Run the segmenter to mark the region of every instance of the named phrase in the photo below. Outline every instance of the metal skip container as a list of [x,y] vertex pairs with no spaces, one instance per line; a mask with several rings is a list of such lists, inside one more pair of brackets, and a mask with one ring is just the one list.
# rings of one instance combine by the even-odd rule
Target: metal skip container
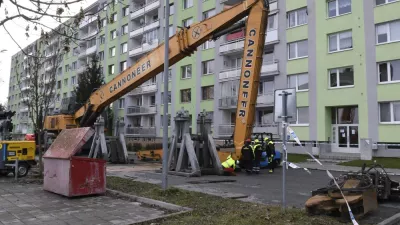
[[72,129],[66,129],[61,132],[43,156],[44,170],[44,185],[42,189],[68,197],[83,196],[97,194],[104,194],[106,190],[106,161],[101,159],[94,159],[75,155],[81,151],[82,147],[94,134],[94,130],[90,128],[76,128]]

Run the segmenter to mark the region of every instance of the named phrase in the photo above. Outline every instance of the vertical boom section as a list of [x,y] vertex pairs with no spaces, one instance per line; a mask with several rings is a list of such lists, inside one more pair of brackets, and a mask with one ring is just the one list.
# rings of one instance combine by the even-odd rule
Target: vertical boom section
[[259,82],[262,63],[262,59],[265,42],[266,28],[268,17],[269,9],[264,7],[264,3],[260,0],[250,11],[247,21],[244,48],[244,53],[242,63],[242,67],[239,86],[238,101],[234,134],[234,140],[236,159],[240,157],[241,153],[241,149],[244,144],[245,139],[250,138],[252,132],[255,114],[255,107],[257,99]]

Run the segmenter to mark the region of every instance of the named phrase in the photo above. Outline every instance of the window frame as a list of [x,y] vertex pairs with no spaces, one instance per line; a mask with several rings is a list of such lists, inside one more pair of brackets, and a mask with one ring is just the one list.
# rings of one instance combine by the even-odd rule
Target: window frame
[[[168,91],[169,98],[168,99],[168,104],[171,104],[172,102],[172,95],[171,91]],[[161,92],[161,105],[165,104],[164,103],[164,94],[163,96],[164,92]]]
[[[298,8],[294,10],[292,10],[288,12],[287,13],[287,29],[293,28],[305,25],[309,24],[308,23],[308,8],[306,7],[301,7],[303,8]],[[304,10],[305,10],[306,16],[307,14],[306,19],[306,23],[302,24],[299,25],[298,22],[298,12]],[[293,13],[294,13],[295,19],[295,24],[294,26],[290,26],[290,14]]]
[[[379,102],[379,123],[382,124],[400,124],[400,119],[399,121],[395,121],[394,118],[395,113],[394,112],[394,108],[393,104],[395,103],[399,103],[400,105],[400,101],[382,101],[384,102]],[[381,119],[381,104],[389,104],[387,103],[391,104],[389,105],[390,107],[390,121],[388,122],[382,122]]]
[[[122,43],[120,46],[121,50],[121,54],[127,53],[128,51],[128,43],[126,42]],[[124,52],[124,46],[126,46],[126,50]]]
[[[191,8],[195,5],[194,4],[193,0],[183,0],[182,5],[183,10]],[[185,2],[191,2],[191,5],[186,7],[185,6]]]
[[[353,50],[354,46],[353,35],[352,30],[344,30],[346,31],[342,31],[334,33],[328,34],[328,53],[335,53],[340,52]],[[344,49],[340,49],[340,35],[349,32],[351,33],[351,43],[352,43],[350,48]],[[331,51],[330,50],[330,37],[336,35],[336,44],[337,50]]]
[[[110,35],[112,41],[113,40],[117,38],[117,32],[115,28],[114,30],[110,31]],[[114,36],[115,33],[115,38]]]
[[[191,103],[191,88],[186,88],[188,89],[181,89],[180,92],[180,103]],[[189,95],[190,93],[189,100],[190,101],[183,101],[183,94],[186,90],[187,92],[189,89]]]
[[[192,64],[188,64],[188,65],[181,66],[181,79],[191,79],[192,77],[192,71],[193,67],[192,69]],[[190,77],[187,76],[187,69],[190,65],[190,72],[191,70]],[[185,74],[185,77],[182,76]]]
[[[125,24],[121,26],[121,35],[125,35],[129,33],[129,28],[128,24]],[[126,27],[126,32],[125,30]]]
[[[201,66],[202,66],[201,68],[202,76],[205,76],[214,74],[215,66],[215,60],[213,59],[209,60],[202,61]],[[205,65],[207,68],[207,73],[205,73],[204,68]],[[210,71],[210,65],[209,63],[213,64],[211,66],[212,70],[210,73],[209,69]]]
[[104,34],[100,36],[100,44],[105,44],[106,40],[106,38]]
[[[378,78],[378,84],[383,84],[398,83],[400,82],[400,78],[399,80],[392,80],[392,72],[390,68],[390,64],[394,61],[399,61],[400,63],[400,59],[395,60],[386,61],[378,62],[377,64],[377,68],[378,74],[377,72]],[[387,72],[387,75],[388,81],[381,81],[380,78],[380,65],[382,64],[387,64],[386,66],[388,74]],[[400,74],[400,71],[399,72]]]
[[[210,101],[214,100],[215,97],[214,88],[216,86],[212,85],[208,85],[206,86],[202,86],[201,89],[201,101]],[[212,98],[208,98],[204,99],[204,91],[209,89],[210,87],[212,90]]]
[[127,6],[122,9],[123,15],[124,17],[129,16],[130,12],[129,6]]
[[[326,1],[327,17],[328,19],[337,17],[342,16],[349,14],[351,14],[353,9],[353,4],[352,0],[350,0],[351,4],[350,8],[350,12],[342,13],[344,14],[339,14],[339,1],[341,0],[328,0],[330,1]],[[329,3],[331,2],[336,2],[336,10],[335,10],[336,12],[334,16],[329,16]]]
[[[193,17],[188,17],[190,18],[187,18],[183,20],[182,21],[182,25],[185,27],[189,27],[193,24],[194,20],[193,22]],[[186,22],[190,20],[192,22],[188,25],[186,25]]]
[[[328,89],[337,89],[346,88],[350,88],[355,86],[354,73],[355,75],[354,66],[343,66],[345,67],[341,67],[328,69]],[[353,72],[353,83],[352,85],[340,86],[340,75],[339,70],[342,69],[348,69],[346,68],[351,68]],[[337,82],[337,85],[334,87],[331,86],[331,71],[332,71],[335,70]]]
[[[400,38],[395,40],[392,40],[391,35],[391,30],[390,25],[391,23],[400,22],[400,18],[395,20],[387,21],[388,22],[380,23],[375,25],[375,31],[376,45],[388,44],[391,43],[400,42]],[[388,41],[379,43],[378,34],[378,27],[381,26],[385,26],[387,36],[387,40]],[[399,24],[399,30],[400,28],[400,23]]]
[[[296,92],[305,92],[309,91],[309,74],[307,73],[301,73],[297,74],[291,74],[286,76],[291,77],[295,77],[296,79],[295,88]],[[308,88],[303,90],[300,90],[299,87],[299,81],[298,83],[299,78],[298,77],[302,75],[307,75],[308,83]],[[288,88],[292,88],[290,86],[290,80],[288,77],[287,81],[288,81],[287,87],[288,85]]]
[[116,53],[116,49],[114,45],[113,47],[110,47],[109,50],[109,58],[115,57]]
[[385,3],[379,4],[380,5],[376,4],[376,0],[373,2],[375,3],[375,7],[383,6],[389,4],[399,2],[399,0],[394,0],[390,2],[388,1],[390,0],[385,0]]
[[99,61],[103,61],[105,59],[105,55],[104,51],[99,51],[98,55],[99,53]]
[[[288,47],[287,46],[288,61],[293,60],[299,59],[308,58],[308,39],[304,39],[302,40],[295,41],[293,42],[287,43]],[[307,41],[307,55],[305,56],[300,56],[299,58],[298,53],[298,46],[299,42],[304,42]],[[296,51],[296,57],[292,58],[290,58],[290,44],[296,44],[296,48],[295,53]]]
[[124,98],[120,98],[118,101],[118,109],[124,109],[125,107],[125,99]]
[[[126,71],[125,70],[129,67],[127,65],[127,61],[125,60],[126,61],[121,61],[120,64],[120,72]],[[123,69],[123,63],[125,65],[125,69]]]
[[[108,66],[108,75],[113,75],[115,72],[115,65],[113,64],[109,65]],[[111,74],[110,71],[111,67],[113,72]]]
[[[307,106],[300,106],[302,107],[297,106],[296,109],[296,122],[292,122],[291,121],[290,126],[309,126],[310,124],[309,111],[310,113],[309,108],[311,107]],[[308,123],[299,123],[299,108],[308,108]]]

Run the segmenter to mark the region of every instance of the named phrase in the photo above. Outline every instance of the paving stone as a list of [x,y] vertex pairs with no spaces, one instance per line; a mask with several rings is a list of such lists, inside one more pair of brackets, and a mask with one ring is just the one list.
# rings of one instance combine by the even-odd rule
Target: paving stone
[[32,184],[17,184],[2,182],[0,186],[0,225],[17,225],[21,224],[28,225],[67,225],[71,224],[76,225],[109,225],[116,224],[120,225],[140,222],[159,217],[165,214],[162,210],[143,206],[139,203],[117,199],[107,196],[97,196],[73,198],[68,198],[52,193],[43,190],[40,185]]

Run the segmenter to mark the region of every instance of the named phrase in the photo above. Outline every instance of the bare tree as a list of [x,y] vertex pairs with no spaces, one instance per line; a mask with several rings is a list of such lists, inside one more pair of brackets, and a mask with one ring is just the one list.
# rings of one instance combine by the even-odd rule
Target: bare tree
[[[46,30],[50,30],[50,33],[55,33],[64,37],[66,40],[65,46],[68,46],[69,43],[77,40],[85,40],[73,35],[78,31],[80,23],[89,17],[97,16],[97,22],[100,33],[101,27],[101,23],[99,13],[106,7],[110,6],[115,7],[115,0],[108,0],[107,3],[99,8],[94,12],[84,12],[81,7],[79,13],[72,12],[70,8],[75,5],[84,2],[84,0],[26,0],[22,1],[12,0],[0,0],[0,10],[4,11],[4,16],[0,15],[0,27],[3,27],[7,33],[23,52],[27,55],[23,48],[15,40],[12,33],[7,28],[8,22],[19,19],[21,19],[26,23],[25,36],[29,39],[31,31],[41,31],[42,36],[46,37],[49,33],[43,31]],[[65,30],[59,30],[50,26],[42,21],[49,20],[59,23],[59,27],[61,26],[73,32],[65,32]],[[110,22],[110,16],[106,15],[107,22]],[[118,1],[122,4],[125,4],[121,1]]]
[[56,92],[57,72],[63,57],[67,49],[63,46],[64,37],[55,34],[48,42],[45,37],[40,39],[30,47],[31,51],[30,55],[25,58],[23,64],[23,71],[16,76],[18,85],[21,91],[22,102],[28,109],[28,115],[37,139],[39,154],[40,176],[42,173],[42,142],[47,140],[42,140],[44,132],[44,119],[55,105],[56,97]]

